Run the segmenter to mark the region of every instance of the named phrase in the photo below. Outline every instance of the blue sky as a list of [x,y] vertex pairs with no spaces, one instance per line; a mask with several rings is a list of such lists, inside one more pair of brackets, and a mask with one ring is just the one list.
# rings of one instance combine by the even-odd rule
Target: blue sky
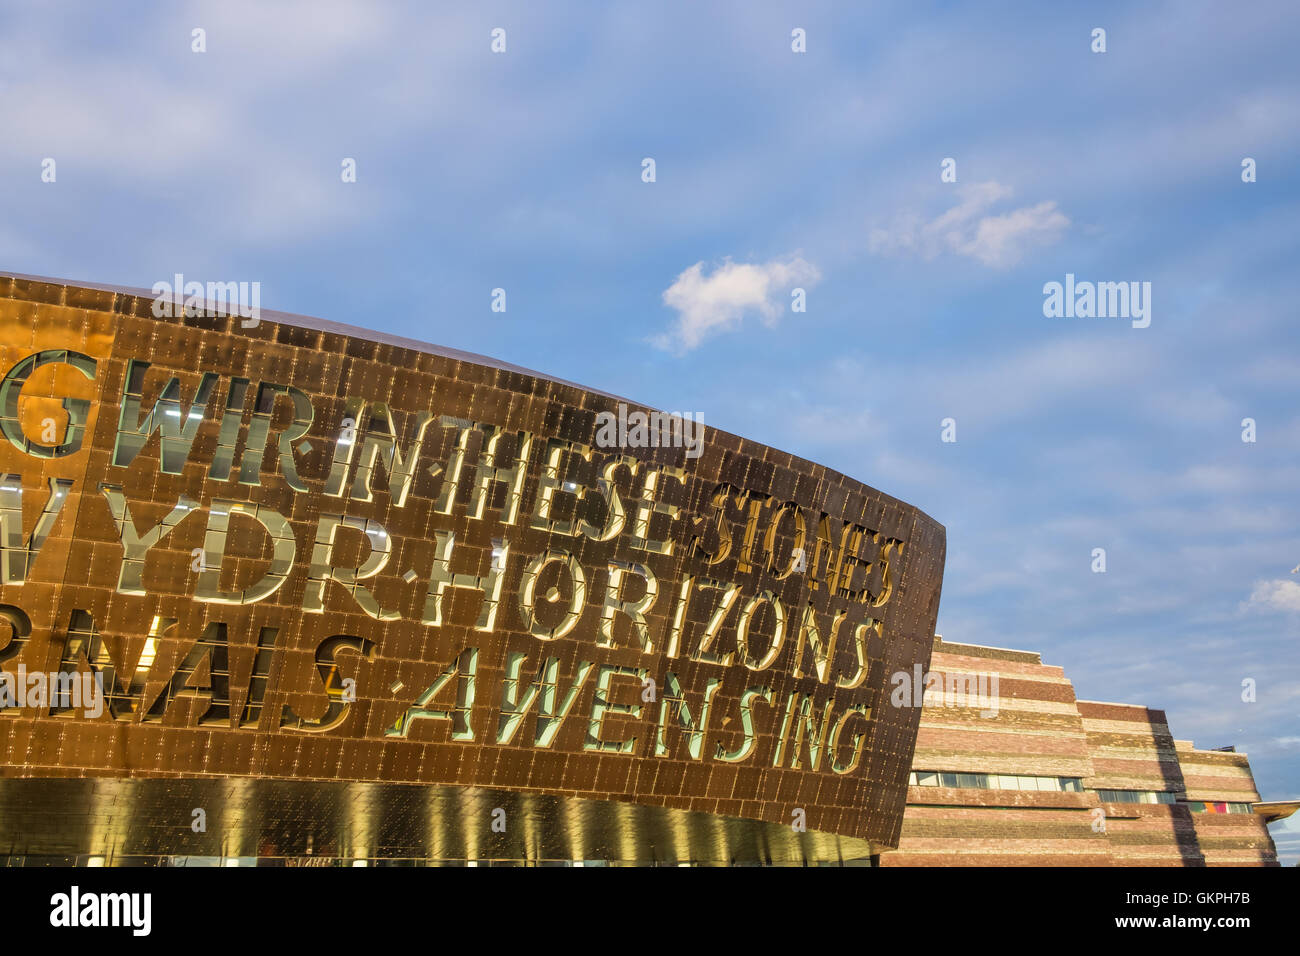
[[[939,629],[950,640],[1038,650],[1072,678],[1080,697],[1166,708],[1176,737],[1246,750],[1265,799],[1300,796],[1300,537],[1300,357],[1294,264],[1300,251],[1300,75],[1293,64],[1300,9],[1288,2],[1107,4],[750,3],[502,4],[181,3],[124,13],[94,4],[8,4],[0,14],[0,259],[7,270],[143,287],[173,276],[260,281],[264,305],[472,350],[657,406],[701,413],[705,422],[824,463],[921,507],[947,526],[949,554]],[[1070,273],[1082,280],[1151,282],[1151,326],[1139,330],[1123,319],[1044,318],[1042,286]],[[1300,859],[1300,823],[1272,829],[1288,864]],[[807,289],[807,312],[791,312],[790,286]],[[342,158],[357,160],[357,183],[340,182]],[[1105,54],[1090,51],[1092,28],[1107,29]],[[957,160],[957,182],[939,181],[944,157]],[[192,28],[206,30],[207,53],[191,53]],[[941,419],[956,419],[957,442],[941,442]],[[506,29],[506,53],[489,51],[494,27]],[[1242,158],[1256,160],[1258,182],[1242,183]],[[807,53],[791,52],[793,28],[806,30]],[[56,159],[57,182],[41,182],[43,158]],[[507,312],[489,310],[496,287],[507,290]],[[1240,440],[1245,417],[1257,420],[1257,442]],[[1107,573],[1091,572],[1096,547],[1106,548]],[[643,158],[655,159],[656,182],[642,182]],[[1244,679],[1256,680],[1256,701],[1241,701]]]

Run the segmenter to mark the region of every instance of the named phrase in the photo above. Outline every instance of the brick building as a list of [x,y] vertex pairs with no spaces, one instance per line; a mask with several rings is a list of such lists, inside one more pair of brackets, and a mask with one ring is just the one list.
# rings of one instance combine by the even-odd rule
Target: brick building
[[1265,824],[1295,811],[1261,807],[1246,755],[1226,750],[1202,750],[1172,736],[1164,712],[1142,706],[1077,700],[1072,685],[1060,667],[1044,665],[1038,653],[951,643],[936,637],[930,671],[935,688],[926,692],[899,846],[881,857],[881,865],[1098,865],[1277,865],[1277,854]]

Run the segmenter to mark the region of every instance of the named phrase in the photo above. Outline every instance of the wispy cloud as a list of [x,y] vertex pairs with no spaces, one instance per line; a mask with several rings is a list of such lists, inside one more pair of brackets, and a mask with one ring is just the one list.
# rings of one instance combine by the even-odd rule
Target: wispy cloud
[[880,255],[917,255],[928,260],[946,251],[966,256],[994,268],[1006,268],[1019,263],[1030,248],[1057,242],[1071,223],[1058,209],[1055,201],[1044,201],[999,214],[987,214],[994,205],[1012,196],[1012,189],[995,181],[958,187],[959,203],[928,222],[913,212],[901,214],[890,228],[874,228],[869,235],[869,252]]
[[746,314],[755,313],[764,324],[773,326],[788,305],[783,299],[794,287],[809,287],[821,280],[820,270],[797,254],[786,259],[754,264],[737,264],[728,259],[706,276],[702,260],[684,270],[663,294],[663,302],[680,314],[669,331],[653,338],[656,346],[681,353],[697,347],[706,337],[740,327]]
[[1300,612],[1300,582],[1284,579],[1257,582],[1248,601],[1248,606],[1293,612]]

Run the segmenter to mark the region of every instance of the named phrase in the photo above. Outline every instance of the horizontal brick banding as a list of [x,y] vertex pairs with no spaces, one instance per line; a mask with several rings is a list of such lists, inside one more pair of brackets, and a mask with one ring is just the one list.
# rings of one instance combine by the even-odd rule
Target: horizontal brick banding
[[1041,666],[1041,656],[1037,652],[963,644],[945,641],[936,638],[934,645],[934,654],[963,655],[985,660],[994,660],[1010,662],[1024,662]]
[[[997,676],[997,699],[980,706],[948,706],[931,696],[922,712],[913,766],[916,771],[1083,778],[1084,792],[911,786],[898,849],[882,855],[883,866],[1276,865],[1276,852],[1263,823],[1256,815],[1194,812],[1185,801],[1252,802],[1258,798],[1245,754],[1200,750],[1172,736],[1164,712],[1138,705],[1076,700],[1073,686],[1060,668],[1042,664],[1038,654],[936,641],[929,672],[941,675],[977,675],[986,694]],[[1178,803],[1101,802],[1097,790],[1150,791],[1175,794]]]

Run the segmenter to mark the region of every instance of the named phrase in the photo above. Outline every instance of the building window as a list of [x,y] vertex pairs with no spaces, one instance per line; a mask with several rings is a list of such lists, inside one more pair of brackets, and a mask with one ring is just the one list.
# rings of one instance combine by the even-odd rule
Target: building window
[[1177,793],[1164,791],[1114,790],[1100,789],[1096,791],[1101,801],[1107,803],[1172,804],[1176,802]]
[[914,786],[938,786],[954,788],[1060,792],[1083,792],[1082,778],[976,773],[929,771],[914,771],[909,778],[909,783]]
[[1215,813],[1251,813],[1250,804],[1243,802],[1213,802],[1189,801],[1186,805],[1192,812]]

